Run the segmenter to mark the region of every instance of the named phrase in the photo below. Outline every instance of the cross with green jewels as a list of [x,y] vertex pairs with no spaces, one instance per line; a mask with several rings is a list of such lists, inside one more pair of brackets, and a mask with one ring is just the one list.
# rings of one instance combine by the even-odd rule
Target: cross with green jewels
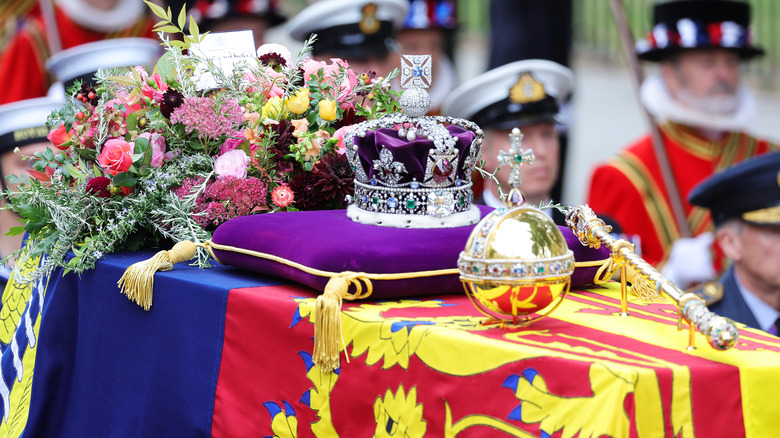
[[518,188],[522,180],[520,170],[522,165],[529,165],[533,163],[534,157],[533,151],[529,150],[523,150],[521,146],[523,135],[518,128],[514,128],[509,135],[510,141],[510,147],[508,152],[503,150],[499,151],[498,156],[499,166],[511,165],[511,170],[508,182],[510,186]]

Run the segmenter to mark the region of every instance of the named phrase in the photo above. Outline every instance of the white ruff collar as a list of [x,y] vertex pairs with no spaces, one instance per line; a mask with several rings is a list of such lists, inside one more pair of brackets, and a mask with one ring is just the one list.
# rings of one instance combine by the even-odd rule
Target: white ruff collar
[[731,131],[735,132],[746,131],[755,119],[757,112],[755,98],[748,88],[742,85],[738,86],[738,107],[733,115],[723,115],[706,113],[696,109],[684,107],[672,98],[660,74],[656,73],[648,77],[644,80],[640,89],[640,100],[650,113],[660,122],[670,121],[699,128],[723,132]]
[[67,16],[81,26],[100,32],[105,33],[127,29],[137,23],[137,21],[143,17],[146,6],[141,0],[119,0],[117,4],[112,10],[106,11],[98,9],[90,5],[84,0],[55,0],[56,4],[64,11]]

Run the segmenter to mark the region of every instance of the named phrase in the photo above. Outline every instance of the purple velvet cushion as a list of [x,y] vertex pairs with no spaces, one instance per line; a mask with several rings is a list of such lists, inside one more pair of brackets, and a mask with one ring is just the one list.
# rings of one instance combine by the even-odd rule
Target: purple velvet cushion
[[[270,254],[296,262],[308,267],[330,272],[402,273],[456,268],[459,254],[464,248],[474,226],[434,229],[406,229],[382,227],[357,223],[348,218],[344,210],[327,210],[253,215],[232,219],[219,226],[211,239],[215,243]],[[460,292],[464,290],[457,274],[399,280],[373,280],[373,298],[391,298]],[[259,273],[285,278],[321,291],[328,280],[270,260],[235,252],[214,249],[214,253],[221,263]],[[601,253],[582,246],[568,229],[560,227],[575,253],[575,260],[602,258]],[[572,288],[591,283],[596,268],[588,268],[582,272],[574,271]],[[482,217],[492,209],[480,205]]]

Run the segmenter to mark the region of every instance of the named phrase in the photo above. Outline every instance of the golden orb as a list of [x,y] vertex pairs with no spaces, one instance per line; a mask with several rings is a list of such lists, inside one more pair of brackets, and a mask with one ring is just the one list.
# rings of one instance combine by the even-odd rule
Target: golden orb
[[[467,294],[477,308],[491,319],[502,323],[510,320],[514,324],[527,324],[546,316],[558,306],[569,290],[571,274],[574,270],[574,257],[557,225],[542,211],[534,207],[521,205],[513,208],[501,207],[486,215],[472,231],[465,248],[460,254],[458,264],[461,279]],[[539,313],[547,309],[546,313]]]

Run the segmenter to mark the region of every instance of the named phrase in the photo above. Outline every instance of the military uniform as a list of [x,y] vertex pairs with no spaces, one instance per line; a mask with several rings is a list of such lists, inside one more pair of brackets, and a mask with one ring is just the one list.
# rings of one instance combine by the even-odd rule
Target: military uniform
[[[0,57],[0,83],[6,84],[0,96],[0,104],[26,99],[45,96],[53,81],[46,69],[45,64],[50,55],[44,24],[41,18],[26,21],[13,39],[11,39]],[[139,37],[156,38],[151,30],[155,21],[147,15],[141,20],[121,30],[110,32],[96,31],[78,24],[61,9],[55,5],[55,15],[62,49],[67,49],[91,42],[114,38]]]
[[[780,152],[775,152],[749,159],[714,175],[692,189],[689,199],[690,204],[709,209],[715,227],[727,226],[730,222],[737,221],[741,227],[751,227],[752,229],[738,228],[731,230],[724,230],[721,239],[733,239],[731,245],[735,248],[734,263],[721,278],[722,292],[708,300],[708,306],[713,312],[755,328],[765,330],[777,336],[780,322],[780,311],[760,298],[780,294],[778,282],[778,264],[773,258],[777,254],[771,254],[776,243],[780,225]],[[749,285],[762,288],[760,296],[749,290]],[[769,263],[754,263],[759,259],[769,260]],[[758,241],[764,241],[765,246],[756,245]]]
[[[623,150],[620,155],[596,168],[592,173],[587,202],[596,214],[610,216],[626,235],[633,236],[639,243],[638,251],[645,260],[654,265],[664,265],[672,252],[673,246],[683,233],[679,228],[672,207],[672,196],[680,200],[691,237],[712,229],[712,222],[706,210],[692,207],[686,201],[688,193],[698,183],[715,173],[737,162],[776,149],[775,145],[752,137],[743,131],[753,117],[754,100],[745,86],[738,86],[734,94],[736,104],[732,113],[720,114],[680,104],[677,97],[673,97],[659,72],[646,78],[640,91],[641,102],[659,121],[660,135],[677,193],[669,194],[662,176],[661,166],[650,135]],[[747,3],[717,0],[683,0],[656,4],[654,8],[654,27],[636,43],[638,58],[654,62],[672,60],[685,51],[714,48],[731,51],[744,60],[763,54],[763,50],[752,45],[749,26],[750,8]],[[696,272],[712,271],[705,248],[700,248]],[[701,131],[722,133],[721,140],[712,141],[698,135]],[[721,271],[722,257],[715,247],[714,269]]]
[[[673,244],[681,235],[673,215],[670,200],[665,188],[658,160],[653,147],[651,137],[647,136],[624,150],[619,156],[595,169],[591,180],[587,203],[598,214],[607,214],[621,227],[623,234],[640,236],[641,255],[647,262],[655,265],[664,261],[668,256]],[[712,221],[706,209],[692,207],[686,200],[687,195],[695,185],[716,172],[745,159],[778,148],[775,144],[756,139],[744,133],[730,132],[722,141],[712,142],[701,138],[682,125],[669,122],[660,127],[664,146],[685,212],[688,225],[693,236],[712,229]]]
[[[467,119],[471,120],[485,130],[503,131],[517,127],[521,130],[533,125],[556,124],[560,122],[560,103],[570,96],[574,85],[574,76],[571,70],[552,61],[539,59],[512,62],[490,70],[466,82],[454,90],[442,104],[442,115]],[[476,202],[496,207],[501,205],[497,197],[490,192],[475,192]],[[556,210],[548,211],[556,224],[563,225],[565,221],[564,215]],[[501,190],[508,191],[505,181]],[[549,201],[552,192],[545,193]],[[486,153],[487,148],[483,146],[483,157]],[[484,169],[491,172],[495,169]]]

